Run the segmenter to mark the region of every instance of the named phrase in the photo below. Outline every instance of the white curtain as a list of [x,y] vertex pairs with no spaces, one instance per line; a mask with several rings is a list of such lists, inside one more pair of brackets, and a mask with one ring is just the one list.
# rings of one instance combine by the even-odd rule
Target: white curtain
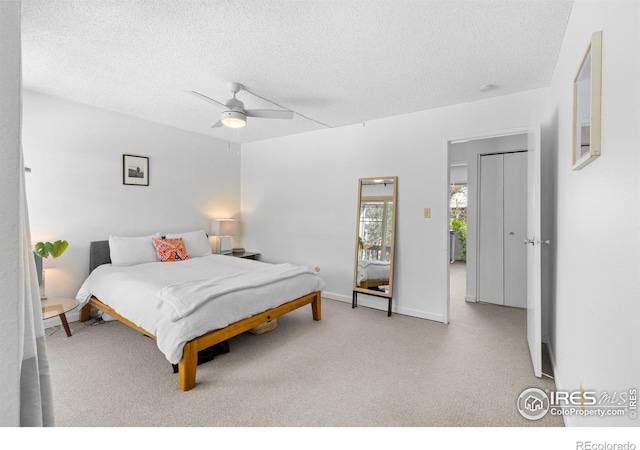
[[0,1],[0,94],[0,163],[2,214],[1,222],[8,235],[2,247],[11,257],[0,273],[0,280],[7,285],[2,287],[2,309],[0,350],[4,358],[4,367],[0,371],[3,390],[0,394],[0,425],[5,426],[38,427],[54,425],[51,383],[40,300],[40,292],[31,242],[25,183],[24,157],[21,142],[22,105],[21,96],[21,1]]
[[21,358],[20,377],[20,426],[54,426],[53,404],[50,371],[48,362],[39,288],[31,240],[25,184],[25,175],[23,155],[21,148],[20,157],[22,170],[20,176],[20,218],[20,244],[21,248],[19,265],[20,293],[18,316],[20,332],[19,337]]
[[54,426],[51,381],[44,331],[39,290],[31,241],[25,183],[24,160],[21,143],[21,1],[0,1],[0,223],[7,234],[0,243],[1,253],[8,258],[0,270],[0,295],[2,312],[0,316],[0,354],[3,358],[0,368],[0,426]]

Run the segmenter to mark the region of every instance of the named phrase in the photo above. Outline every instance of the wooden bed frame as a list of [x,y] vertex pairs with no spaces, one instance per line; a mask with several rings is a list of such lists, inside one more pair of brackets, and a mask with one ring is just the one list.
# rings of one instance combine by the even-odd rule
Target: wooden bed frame
[[361,282],[358,287],[365,289],[367,289],[373,287],[388,285],[389,284],[389,280],[366,280],[362,282]]
[[[211,331],[188,342],[184,345],[182,357],[178,365],[179,377],[179,386],[182,391],[188,391],[195,386],[198,352],[209,347],[243,333],[285,314],[311,303],[313,320],[317,321],[321,320],[321,292],[314,292],[243,320],[239,321],[221,329]],[[154,335],[135,324],[95,297],[91,297],[89,301],[80,311],[80,322],[89,321],[91,309],[98,309],[134,329],[156,340]],[[111,263],[109,244],[107,240],[90,242],[90,272],[100,265]]]
[[[314,292],[307,295],[235,323],[223,328],[209,332],[188,342],[184,345],[182,358],[178,364],[179,386],[182,391],[188,391],[195,387],[198,353],[199,351],[207,348],[250,330],[269,321],[311,303],[313,320],[317,321],[321,320],[321,292]],[[93,296],[88,303],[80,310],[80,322],[89,320],[90,312],[92,308],[100,310],[132,328],[156,340],[156,336],[136,325]]]

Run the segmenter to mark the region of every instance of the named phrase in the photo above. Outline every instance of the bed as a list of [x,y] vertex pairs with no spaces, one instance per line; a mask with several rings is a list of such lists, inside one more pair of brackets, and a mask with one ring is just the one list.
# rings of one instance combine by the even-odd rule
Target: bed
[[357,281],[358,287],[365,289],[387,285],[389,284],[389,276],[390,266],[389,262],[374,260],[358,260],[358,266]]
[[[158,347],[170,363],[178,365],[179,387],[183,392],[195,388],[198,352],[250,330],[306,305],[311,304],[313,321],[321,321],[321,292],[326,285],[315,272],[306,267],[289,264],[273,264],[212,253],[199,234],[203,232],[194,232],[200,240],[195,242],[192,235],[184,234],[187,252],[181,257],[175,252],[177,260],[158,261],[159,253],[148,251],[150,242],[183,240],[173,236],[164,240],[158,235],[139,237],[133,246],[129,241],[124,260],[122,251],[124,238],[92,242],[90,246],[90,273],[76,295],[80,308],[80,321],[89,320],[90,309],[97,309],[155,340]],[[137,256],[146,252],[144,257]]]

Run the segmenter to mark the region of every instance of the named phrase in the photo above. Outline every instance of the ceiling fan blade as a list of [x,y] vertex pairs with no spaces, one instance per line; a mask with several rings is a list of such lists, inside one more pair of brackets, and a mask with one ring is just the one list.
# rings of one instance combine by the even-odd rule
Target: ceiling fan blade
[[278,119],[292,119],[294,114],[292,111],[282,110],[272,110],[256,109],[252,110],[244,110],[247,117],[267,118]]
[[213,126],[212,124],[211,128],[217,128],[223,126],[222,122],[220,121],[216,122]]
[[195,91],[187,91],[199,98],[211,103],[213,103],[224,108],[228,107],[224,104],[218,101]]

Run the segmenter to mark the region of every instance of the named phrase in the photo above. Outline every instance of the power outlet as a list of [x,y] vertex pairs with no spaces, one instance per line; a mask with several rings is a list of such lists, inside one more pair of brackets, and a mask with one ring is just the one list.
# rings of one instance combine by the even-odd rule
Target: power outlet
[[424,218],[426,219],[430,219],[431,217],[431,208],[424,208]]

